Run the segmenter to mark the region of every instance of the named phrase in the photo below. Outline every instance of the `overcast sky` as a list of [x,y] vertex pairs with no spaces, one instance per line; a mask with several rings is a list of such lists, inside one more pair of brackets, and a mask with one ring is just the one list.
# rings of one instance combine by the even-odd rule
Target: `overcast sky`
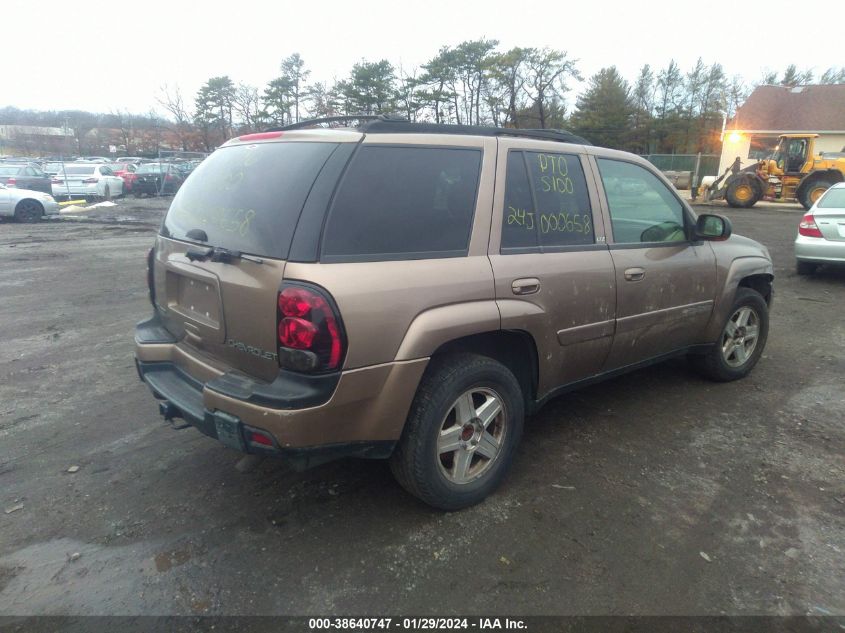
[[[430,59],[442,45],[483,37],[499,40],[501,49],[517,46],[550,47],[567,51],[585,77],[605,66],[615,65],[630,82],[644,62],[662,68],[673,58],[687,71],[700,55],[706,63],[720,62],[728,75],[741,74],[749,84],[759,80],[765,68],[781,72],[790,62],[819,74],[832,65],[845,63],[840,45],[845,13],[840,7],[838,19],[813,19],[811,30],[798,26],[786,37],[797,6],[794,2],[770,0],[752,9],[737,2],[660,2],[595,0],[575,2],[561,0],[525,1],[361,0],[345,3],[332,1],[240,0],[236,1],[126,0],[93,3],[65,0],[2,0],[3,79],[0,83],[0,105],[48,110],[77,109],[104,112],[120,109],[148,113],[162,84],[178,84],[189,101],[208,77],[222,75],[260,87],[278,74],[280,59],[299,51],[312,73],[310,81],[345,77],[355,61],[385,59],[409,69]],[[806,41],[786,45],[804,36]]]

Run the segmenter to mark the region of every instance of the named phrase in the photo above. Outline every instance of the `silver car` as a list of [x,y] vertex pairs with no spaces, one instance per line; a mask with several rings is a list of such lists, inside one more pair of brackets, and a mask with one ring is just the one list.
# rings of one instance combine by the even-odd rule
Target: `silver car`
[[804,215],[800,223],[795,243],[796,269],[799,275],[812,275],[822,264],[845,264],[845,182],[840,182],[829,188]]
[[64,169],[55,175],[52,180],[52,196],[79,196],[87,199],[96,198],[108,200],[122,195],[124,183],[122,178],[114,174],[108,165],[91,163],[69,163],[64,165]]
[[36,222],[46,215],[57,215],[59,211],[59,205],[51,195],[37,191],[8,187],[0,183],[0,217],[10,217],[20,222]]

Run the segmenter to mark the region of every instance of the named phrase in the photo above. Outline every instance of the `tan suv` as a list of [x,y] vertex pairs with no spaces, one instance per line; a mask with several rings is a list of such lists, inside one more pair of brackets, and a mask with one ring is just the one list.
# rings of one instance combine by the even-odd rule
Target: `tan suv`
[[136,327],[136,365],[168,420],[180,419],[241,452],[283,456],[299,469],[340,457],[389,458],[396,477],[407,490],[433,506],[451,510],[477,503],[496,488],[513,460],[526,416],[561,392],[674,356],[687,355],[710,377],[723,381],[744,377],[758,361],[766,341],[774,268],[765,246],[732,234],[728,219],[713,215],[696,216],[662,175],[638,156],[591,146],[569,133],[410,123],[381,116],[355,128],[307,129],[297,126],[232,139],[202,163],[175,196],[149,257],[149,287],[154,316]]

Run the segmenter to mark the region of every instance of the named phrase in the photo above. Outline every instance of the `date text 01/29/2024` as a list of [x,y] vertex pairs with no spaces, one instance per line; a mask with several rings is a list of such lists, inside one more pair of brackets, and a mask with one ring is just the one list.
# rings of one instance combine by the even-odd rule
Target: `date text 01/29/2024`
[[523,620],[506,618],[446,618],[442,617],[400,618],[385,617],[379,618],[310,618],[308,622],[309,630],[344,630],[351,631],[380,630],[429,630],[433,631],[452,630],[525,630],[527,626]]

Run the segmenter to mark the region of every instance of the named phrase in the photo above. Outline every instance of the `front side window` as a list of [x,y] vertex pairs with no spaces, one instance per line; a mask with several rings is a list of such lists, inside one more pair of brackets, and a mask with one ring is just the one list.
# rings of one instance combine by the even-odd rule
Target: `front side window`
[[467,148],[403,147],[370,145],[361,147],[353,158],[341,183],[332,205],[323,238],[323,260],[376,261],[382,259],[411,259],[465,255],[468,247],[480,174],[481,150]]
[[551,153],[511,151],[508,156],[505,197],[502,224],[501,248],[539,248],[543,250],[553,250],[557,247],[570,247],[595,243],[593,221],[585,177],[579,158],[574,155]]
[[686,240],[683,206],[670,189],[651,172],[639,165],[622,161],[599,158],[598,164],[608,203],[615,243],[635,243],[678,242]]

